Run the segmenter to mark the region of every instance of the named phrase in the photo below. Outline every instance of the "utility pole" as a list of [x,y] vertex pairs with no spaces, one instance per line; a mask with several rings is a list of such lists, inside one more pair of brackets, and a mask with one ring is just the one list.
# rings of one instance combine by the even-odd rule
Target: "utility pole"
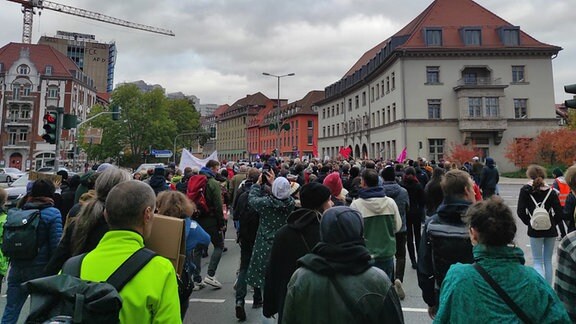
[[57,107],[56,110],[57,114],[56,123],[55,149],[54,168],[56,174],[59,170],[60,150],[60,143],[62,128],[64,113],[64,108],[62,107]]

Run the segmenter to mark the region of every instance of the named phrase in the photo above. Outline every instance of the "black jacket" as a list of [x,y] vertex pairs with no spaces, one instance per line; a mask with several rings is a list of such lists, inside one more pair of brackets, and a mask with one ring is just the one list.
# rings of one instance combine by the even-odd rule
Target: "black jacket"
[[[545,190],[536,190],[534,193],[531,185],[524,185],[521,189],[518,197],[517,210],[517,214],[522,221],[528,228],[527,236],[536,238],[545,237],[558,237],[557,225],[560,229],[562,237],[566,235],[562,219],[563,217],[563,211],[556,191],[549,187]],[[544,231],[540,230],[534,230],[530,225],[530,216],[536,207],[530,196],[530,193],[538,203],[542,202],[548,193],[548,190],[552,190],[545,204],[545,209],[548,210],[551,217],[552,227],[548,230]]]
[[409,203],[410,207],[406,216],[414,222],[419,221],[424,217],[424,209],[426,200],[424,190],[421,184],[415,181],[405,180],[403,186],[408,192],[409,197],[410,201]]
[[499,181],[499,174],[498,169],[494,166],[486,165],[482,170],[480,178],[480,183],[479,185],[480,189],[484,190],[486,189],[491,190],[495,190],[497,185]]
[[287,285],[292,275],[298,267],[297,260],[312,250],[312,248],[320,241],[319,219],[321,215],[319,212],[313,210],[301,208],[291,213],[287,220],[287,225],[283,226],[276,234],[272,248],[266,275],[264,290],[264,301],[263,312],[264,316],[269,317],[277,313],[279,314],[279,319],[278,323],[281,323],[284,303],[287,290]]
[[[466,231],[468,225],[461,219],[471,204],[470,202],[450,197],[446,197],[438,209],[436,214],[429,218],[425,224],[420,242],[420,247],[418,251],[418,266],[417,270],[419,287],[421,288],[424,301],[431,307],[438,305],[439,291],[438,287],[441,287],[441,279],[437,286],[437,274],[434,267],[432,245],[428,233],[428,227],[431,222],[434,222],[451,226],[458,227],[462,230]],[[453,252],[448,251],[444,251],[443,255],[449,256],[453,264],[457,262],[465,263],[469,263],[473,262],[472,247],[471,243],[466,243],[470,246],[460,246],[454,247]],[[442,279],[447,274],[442,273]]]
[[238,238],[242,245],[246,243],[252,246],[254,244],[259,224],[259,216],[256,210],[251,207],[249,203],[249,193],[253,183],[247,180],[238,190],[238,197],[236,200],[234,207],[234,219],[239,221],[239,226],[240,226]]

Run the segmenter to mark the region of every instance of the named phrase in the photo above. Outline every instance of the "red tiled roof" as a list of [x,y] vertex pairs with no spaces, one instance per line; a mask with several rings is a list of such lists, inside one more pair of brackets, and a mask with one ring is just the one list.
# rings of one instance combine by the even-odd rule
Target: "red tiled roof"
[[259,111],[258,114],[253,117],[249,123],[249,127],[252,128],[250,127],[260,126],[260,125],[266,117],[272,110],[275,106],[269,105]]
[[[544,49],[558,51],[562,48],[540,42],[521,30],[519,34],[520,38],[520,45],[511,47],[502,44],[497,30],[502,27],[510,27],[514,26],[482,6],[471,0],[435,0],[421,13],[392,37],[398,37],[403,36],[408,37],[407,41],[395,49],[398,50],[424,49],[432,51],[461,49],[459,50],[478,50],[487,49],[491,50],[498,49],[502,50],[515,49]],[[482,27],[481,45],[477,47],[464,46],[459,31],[464,27]],[[351,75],[367,64],[384,47],[390,39],[387,39],[365,53],[346,73],[344,77]],[[425,42],[423,29],[427,27],[442,27],[442,46],[428,47]]]
[[229,108],[229,105],[225,104],[220,106],[214,111],[213,115],[217,117],[219,116]]
[[250,95],[248,95],[245,97],[236,101],[236,102],[231,105],[229,109],[233,109],[237,107],[255,106],[265,106],[266,104],[269,100],[270,99],[260,92]]
[[296,101],[283,106],[282,105],[282,110],[286,110],[291,108],[298,107],[302,108],[298,114],[306,113],[306,114],[310,113],[314,113],[312,107],[318,102],[325,98],[325,94],[323,90],[312,90],[305,95],[302,99]]
[[97,95],[98,98],[107,103],[109,103],[111,98],[111,94],[110,93],[102,92],[98,92]]
[[27,44],[17,43],[10,43],[0,48],[0,60],[4,65],[5,69],[10,68],[20,57],[21,48],[29,48],[30,52],[30,59],[34,64],[36,69],[43,75],[47,65],[52,65],[52,76],[57,77],[73,77],[69,70],[79,70],[79,69],[74,62],[63,54],[57,51],[48,45]]

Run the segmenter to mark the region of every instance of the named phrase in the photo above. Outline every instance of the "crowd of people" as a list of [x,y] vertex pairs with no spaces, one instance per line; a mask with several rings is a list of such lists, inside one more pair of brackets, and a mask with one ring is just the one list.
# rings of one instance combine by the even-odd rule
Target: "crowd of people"
[[[0,255],[0,276],[5,276],[9,264],[7,300],[1,323],[16,323],[27,293],[20,284],[29,280],[58,273],[69,258],[86,253],[80,277],[87,280],[103,281],[130,256],[142,247],[151,230],[155,213],[186,220],[186,259],[183,273],[177,275],[171,262],[157,256],[137,274],[120,292],[124,302],[119,316],[122,323],[136,322],[177,323],[184,319],[192,290],[223,288],[217,277],[218,266],[226,249],[224,239],[229,226],[233,226],[240,253],[235,284],[235,318],[246,321],[245,300],[251,286],[253,290],[253,308],[261,308],[264,318],[276,318],[278,323],[404,323],[401,301],[405,299],[404,283],[407,251],[431,319],[438,323],[491,322],[567,323],[576,319],[576,236],[574,232],[576,200],[576,167],[553,170],[554,180],[547,183],[545,168],[534,164],[527,169],[527,181],[518,194],[517,216],[527,227],[533,261],[533,267],[526,267],[523,251],[514,245],[517,228],[513,213],[498,195],[499,172],[493,159],[487,157],[484,164],[476,157],[463,164],[420,160],[394,161],[346,160],[308,161],[265,157],[255,162],[220,162],[212,159],[200,168],[160,167],[133,175],[106,163],[82,175],[63,180],[61,194],[55,194],[54,183],[40,179],[30,184],[28,194],[18,204],[23,209],[40,208],[39,253],[31,260],[8,260]],[[542,209],[548,213],[549,227],[534,224],[535,214]],[[556,239],[563,238],[558,247],[558,265],[554,281],[552,262]],[[202,258],[206,256],[211,244],[207,272],[202,276]],[[0,205],[7,199],[0,188]],[[7,219],[2,209],[0,224]],[[187,285],[191,288],[183,293],[182,285]]]

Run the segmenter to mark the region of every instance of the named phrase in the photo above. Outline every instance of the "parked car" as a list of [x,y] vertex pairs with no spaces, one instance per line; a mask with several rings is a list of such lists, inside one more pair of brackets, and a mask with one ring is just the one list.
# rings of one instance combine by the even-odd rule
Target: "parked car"
[[[44,168],[40,168],[37,170],[35,171],[42,173],[47,173],[54,174],[55,172],[55,171],[54,167],[42,167]],[[59,171],[65,171],[67,172],[69,177],[70,177],[76,174],[76,172],[71,171],[64,167],[59,167]]]
[[150,163],[146,164],[142,164],[133,172],[136,173],[143,171],[147,171],[149,169],[154,169],[158,166],[160,166],[166,168],[168,167],[163,164],[164,163]]
[[19,199],[20,199],[26,195],[26,186],[28,182],[28,173],[26,173],[14,182],[10,183],[8,187],[3,189],[8,193],[6,204],[5,205],[6,209],[10,208],[15,207]]
[[16,168],[6,167],[8,168],[0,168],[0,182],[5,182],[9,183],[19,179],[19,178],[25,174],[25,173],[20,170]]

